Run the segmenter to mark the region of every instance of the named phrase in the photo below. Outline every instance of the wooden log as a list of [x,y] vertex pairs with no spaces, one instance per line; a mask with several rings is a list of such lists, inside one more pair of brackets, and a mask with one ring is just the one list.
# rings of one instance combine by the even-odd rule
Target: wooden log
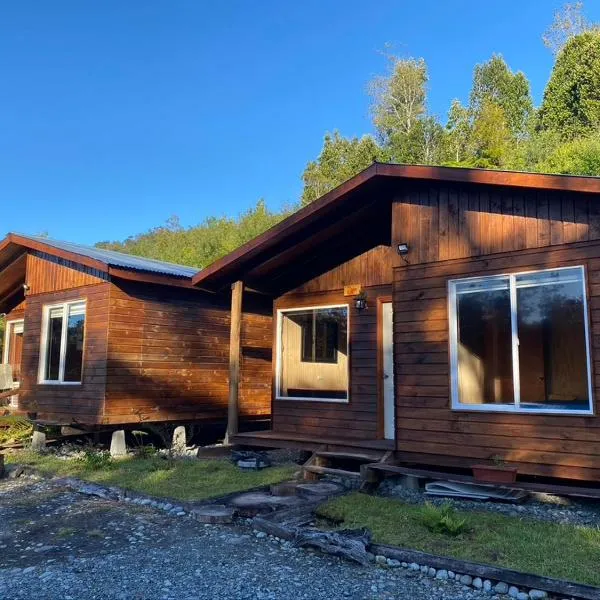
[[379,544],[371,544],[369,549],[373,554],[385,556],[403,562],[414,562],[420,565],[428,565],[436,569],[444,569],[492,580],[501,581],[527,588],[544,590],[562,596],[582,598],[588,600],[600,600],[600,588],[512,570],[499,567],[490,566],[468,561],[433,555],[424,552]]
[[226,438],[227,443],[238,431],[239,399],[240,359],[241,343],[240,345],[241,331],[243,287],[243,281],[236,281],[232,286],[231,309],[230,347],[229,362],[229,389],[228,420]]

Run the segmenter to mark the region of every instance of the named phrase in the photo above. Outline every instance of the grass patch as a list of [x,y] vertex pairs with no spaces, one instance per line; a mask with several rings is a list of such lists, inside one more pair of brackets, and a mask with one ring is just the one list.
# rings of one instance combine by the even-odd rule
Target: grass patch
[[117,460],[60,459],[50,454],[38,454],[28,450],[6,455],[7,462],[28,465],[37,469],[46,474],[75,477],[100,484],[115,486],[159,497],[171,498],[183,501],[197,501],[287,480],[299,467],[293,464],[271,467],[258,471],[243,471],[226,460],[167,460],[157,457],[142,459],[129,457]]
[[591,585],[600,586],[600,530],[596,528],[571,526],[537,521],[487,512],[456,511],[456,518],[465,520],[465,529],[458,535],[454,536],[434,531],[423,519],[423,506],[404,503],[394,499],[370,496],[354,493],[328,502],[317,510],[320,516],[332,520],[346,528],[365,527],[372,531],[374,542],[400,546],[439,555],[443,555]]
[[0,416],[0,445],[27,442],[30,440],[33,430],[32,422],[22,417],[11,415],[7,415],[5,416]]

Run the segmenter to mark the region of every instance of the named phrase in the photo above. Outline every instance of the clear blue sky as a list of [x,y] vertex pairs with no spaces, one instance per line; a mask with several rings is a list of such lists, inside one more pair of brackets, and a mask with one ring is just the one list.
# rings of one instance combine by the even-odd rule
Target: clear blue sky
[[[272,208],[299,198],[302,172],[307,161],[318,154],[325,131],[338,129],[347,136],[371,131],[366,83],[387,66],[381,52],[389,41],[399,54],[426,58],[430,72],[430,108],[444,118],[452,97],[467,98],[474,64],[488,59],[495,51],[503,54],[512,68],[524,70],[531,80],[535,101],[539,102],[553,59],[539,39],[562,0],[504,0],[496,3],[471,0],[288,1],[106,0],[99,2],[22,0],[4,4],[0,21],[1,92],[0,97],[0,229],[36,233],[47,231],[52,237],[90,244],[103,239],[120,239],[162,223],[174,213],[188,226],[210,215],[237,214],[263,196]],[[600,20],[600,2],[588,0],[588,17]]]

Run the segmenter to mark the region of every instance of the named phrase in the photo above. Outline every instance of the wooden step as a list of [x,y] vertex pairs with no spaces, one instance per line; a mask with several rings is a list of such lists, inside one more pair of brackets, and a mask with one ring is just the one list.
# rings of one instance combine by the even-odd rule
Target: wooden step
[[320,457],[327,458],[342,460],[349,460],[365,462],[372,462],[377,459],[372,455],[361,453],[340,452],[330,451],[316,451],[315,454]]
[[303,467],[303,470],[312,473],[319,475],[328,475],[351,478],[360,478],[361,476],[360,472],[349,471],[340,469],[325,467],[310,465]]

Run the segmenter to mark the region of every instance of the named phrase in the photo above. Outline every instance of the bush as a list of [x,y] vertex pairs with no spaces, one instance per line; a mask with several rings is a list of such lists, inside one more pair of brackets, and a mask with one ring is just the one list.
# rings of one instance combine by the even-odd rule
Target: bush
[[0,444],[5,445],[3,444],[21,443],[30,441],[33,431],[33,426],[31,422],[22,417],[9,415],[7,416],[0,417]]
[[83,464],[85,468],[91,470],[99,470],[109,468],[112,466],[113,461],[109,452],[105,451],[98,451],[93,448],[85,448],[83,456],[79,459]]
[[467,530],[467,519],[459,516],[455,508],[451,504],[446,503],[439,507],[427,502],[420,512],[420,521],[427,529],[434,533],[438,533],[455,537],[459,535]]

